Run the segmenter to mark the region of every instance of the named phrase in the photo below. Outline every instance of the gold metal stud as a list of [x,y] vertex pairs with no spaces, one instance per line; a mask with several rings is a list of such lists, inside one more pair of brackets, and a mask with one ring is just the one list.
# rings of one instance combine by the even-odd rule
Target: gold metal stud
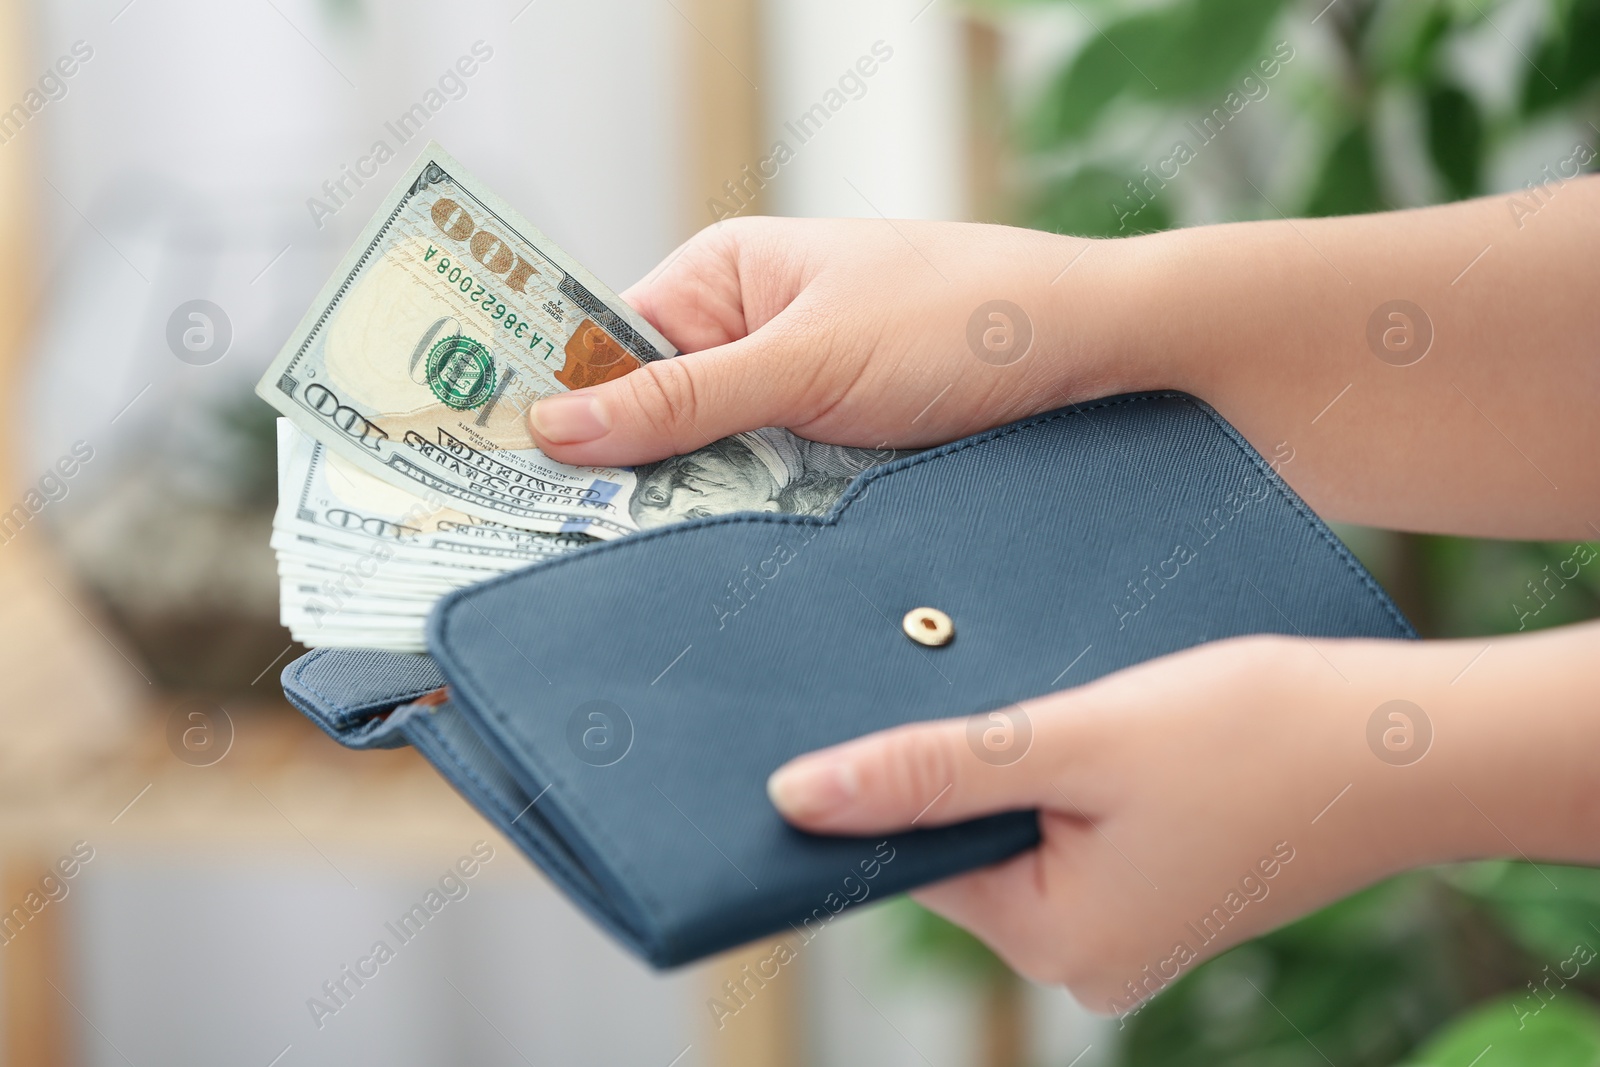
[[936,647],[948,644],[954,637],[954,627],[952,619],[944,612],[934,607],[918,607],[906,613],[901,624],[906,635],[916,642],[925,646]]

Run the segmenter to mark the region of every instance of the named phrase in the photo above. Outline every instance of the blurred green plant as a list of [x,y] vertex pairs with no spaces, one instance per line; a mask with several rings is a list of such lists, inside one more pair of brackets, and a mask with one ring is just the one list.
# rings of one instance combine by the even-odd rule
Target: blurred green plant
[[1454,1023],[1419,1051],[1413,1062],[1417,1067],[1517,1067],[1535,1063],[1542,1067],[1590,1067],[1600,1061],[1600,1014],[1591,1003],[1568,999],[1529,1019],[1526,1025],[1511,1025],[1517,1005],[1508,1001],[1485,1004]]
[[365,14],[363,0],[322,0],[322,5],[330,20],[349,24],[359,22]]
[[[1335,1063],[1342,1067],[1370,1067],[1402,1063],[1466,1067],[1492,1043],[1505,1064],[1600,1063],[1594,1039],[1600,1035],[1600,928],[1600,870],[1497,861],[1415,873],[1390,880],[1206,963],[1151,1001],[1129,1021],[1120,1063],[1169,1067],[1220,1063]],[[1587,1040],[1591,1059],[1543,1059],[1552,1043]]]
[[[1538,182],[1542,162],[1515,157],[1529,131],[1564,128],[1594,147],[1600,132],[1600,0],[1313,0],[1303,7],[1274,0],[1039,0],[1088,30],[1083,43],[1023,108],[1016,132],[1027,182],[1021,223],[1086,236],[1116,236],[1226,218],[1357,213],[1486,194],[1497,163]],[[1390,880],[1203,964],[1127,1019],[1116,1057],[1127,1067],[1233,1064],[1375,1067],[1400,1063],[1451,1067],[1600,1066],[1600,870],[1495,862],[1417,872]],[[1565,624],[1600,615],[1600,546],[1503,542],[1352,531],[1352,544],[1427,636],[1486,635]],[[968,975],[994,1001],[1017,993],[998,960],[965,932],[923,911],[900,920],[909,959]],[[1498,47],[1509,65],[1509,93],[1479,83],[1483,43]],[[1275,92],[1292,103],[1265,114],[1259,104]],[[973,4],[985,10],[1021,6],[1024,0]],[[990,1030],[1015,1013],[991,1007]]]
[[252,392],[230,396],[211,409],[214,448],[207,458],[215,473],[214,483],[221,488],[226,503],[239,510],[272,511],[277,501],[276,461],[277,443],[276,430],[277,412],[261,403]]
[[[1501,0],[1316,0],[1306,9],[1277,0],[1170,0],[1153,4],[1099,3],[1086,8],[1068,0],[1062,15],[1088,26],[1086,42],[1060,69],[1021,116],[1019,136],[1032,186],[1025,221],[1037,227],[1094,236],[1117,236],[1195,220],[1196,184],[1225,202],[1224,214],[1349,214],[1482,194],[1493,162],[1526,128],[1555,118],[1586,131],[1582,119],[1600,116],[1600,4],[1590,0],[1545,0],[1535,41],[1523,48],[1505,33],[1522,34],[1531,4]],[[1474,77],[1486,42],[1511,57],[1513,93],[1498,91]],[[1292,105],[1275,104],[1272,116],[1254,115],[1273,94],[1287,95]],[[1194,160],[1204,156],[1203,181],[1183,176]],[[1255,127],[1235,133],[1235,121]]]

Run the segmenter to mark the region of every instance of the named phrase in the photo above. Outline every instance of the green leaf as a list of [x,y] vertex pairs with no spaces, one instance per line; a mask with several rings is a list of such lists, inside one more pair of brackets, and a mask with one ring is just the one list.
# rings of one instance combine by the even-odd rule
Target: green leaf
[[1534,52],[1524,78],[1522,101],[1523,110],[1529,115],[1577,100],[1600,78],[1600,0],[1572,0],[1561,23],[1554,27]]
[[1113,101],[1123,97],[1171,100],[1221,95],[1263,62],[1273,58],[1262,42],[1267,30],[1276,20],[1285,0],[1186,0],[1166,8],[1141,12],[1100,27],[1058,77],[1035,109],[1028,134],[1035,146],[1048,146],[1081,138],[1099,120]]
[[[1173,37],[1159,67],[1148,72],[1158,87],[1149,95],[1164,100],[1179,99],[1223,93],[1248,74],[1259,77],[1256,63],[1273,58],[1263,44],[1267,30],[1276,22],[1284,0],[1196,0],[1188,11],[1185,23]],[[1151,87],[1146,83],[1133,86],[1142,95]]]
[[1143,200],[1130,189],[1130,184],[1139,176],[1118,174],[1104,168],[1088,167],[1047,188],[1035,209],[1029,224],[1036,228],[1088,237],[1126,236],[1137,233],[1168,229],[1172,224],[1164,193],[1145,188]]
[[1485,144],[1484,122],[1474,98],[1457,86],[1441,85],[1430,88],[1425,99],[1428,126],[1427,141],[1430,157],[1454,199],[1465,199],[1481,192]]
[[1425,79],[1434,69],[1440,49],[1455,21],[1453,6],[1446,0],[1406,0],[1378,6],[1363,42],[1365,67],[1374,82],[1395,79],[1415,81]]
[[1600,948],[1600,870],[1544,864],[1535,865],[1512,861],[1491,861],[1458,868],[1447,877],[1458,890],[1481,905],[1520,946],[1540,962],[1558,963],[1571,957],[1580,945],[1594,951]]
[[1380,211],[1388,207],[1381,194],[1370,129],[1364,121],[1354,125],[1335,141],[1325,160],[1312,193],[1306,205],[1305,213],[1312,216],[1346,215]]
[[1109,105],[1136,82],[1151,90],[1142,71],[1160,68],[1182,23],[1169,13],[1158,12],[1133,16],[1109,26],[1103,34],[1096,34],[1057,78],[1036,110],[1029,134],[1036,145],[1048,146],[1078,138],[1089,129]]
[[1416,1067],[1596,1067],[1600,1064],[1600,1009],[1579,995],[1557,993],[1553,999],[1541,1003],[1529,995],[1504,997],[1489,1001],[1444,1029],[1406,1062]]

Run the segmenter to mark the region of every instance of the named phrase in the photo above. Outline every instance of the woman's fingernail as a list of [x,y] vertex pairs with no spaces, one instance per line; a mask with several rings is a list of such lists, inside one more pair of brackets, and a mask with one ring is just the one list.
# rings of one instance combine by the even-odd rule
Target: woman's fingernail
[[776,808],[787,817],[808,819],[821,817],[838,812],[848,806],[857,796],[859,784],[854,766],[846,761],[820,759],[814,760],[803,759],[784,766],[769,777],[767,787],[769,797]]
[[568,394],[548,397],[538,402],[532,407],[529,417],[532,428],[540,437],[554,444],[577,444],[589,442],[605,435],[611,427],[599,400],[590,396]]

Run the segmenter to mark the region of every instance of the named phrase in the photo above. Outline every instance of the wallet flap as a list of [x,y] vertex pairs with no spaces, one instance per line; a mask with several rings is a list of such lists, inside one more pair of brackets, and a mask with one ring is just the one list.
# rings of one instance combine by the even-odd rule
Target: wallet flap
[[[429,643],[462,713],[528,794],[541,789],[540,811],[605,892],[623,895],[646,929],[634,947],[658,965],[682,962],[836,910],[833,903],[887,895],[1007,857],[1038,839],[1033,813],[1016,813],[879,840],[812,836],[787,827],[764,796],[767,774],[797,754],[906,722],[987,712],[1206,641],[1257,632],[1310,636],[1415,637],[1409,625],[1359,563],[1228,424],[1202,403],[1180,393],[1118,397],[1032,418],[866,471],[825,519],[757,512],[696,520],[603,543],[449,595],[429,617]],[[926,605],[954,619],[954,640],[927,648],[902,632],[903,615]],[[983,730],[991,723],[974,717],[973,752],[987,759]],[[1028,726],[1013,708],[1005,722],[1019,731]],[[1027,751],[1020,736],[1005,760]]]
[[625,943],[638,944],[645,938],[639,917],[626,911],[627,897],[611,894],[608,887],[598,883],[580,859],[567,848],[561,835],[550,828],[538,806],[544,789],[530,793],[503,766],[451,701],[402,705],[390,717],[395,728],[473,805],[598,923]]
[[281,674],[281,685],[290,702],[334,739],[351,748],[394,747],[406,743],[398,733],[384,730],[383,716],[398,707],[446,684],[430,656],[371,650],[344,650],[316,649],[288,664]]

